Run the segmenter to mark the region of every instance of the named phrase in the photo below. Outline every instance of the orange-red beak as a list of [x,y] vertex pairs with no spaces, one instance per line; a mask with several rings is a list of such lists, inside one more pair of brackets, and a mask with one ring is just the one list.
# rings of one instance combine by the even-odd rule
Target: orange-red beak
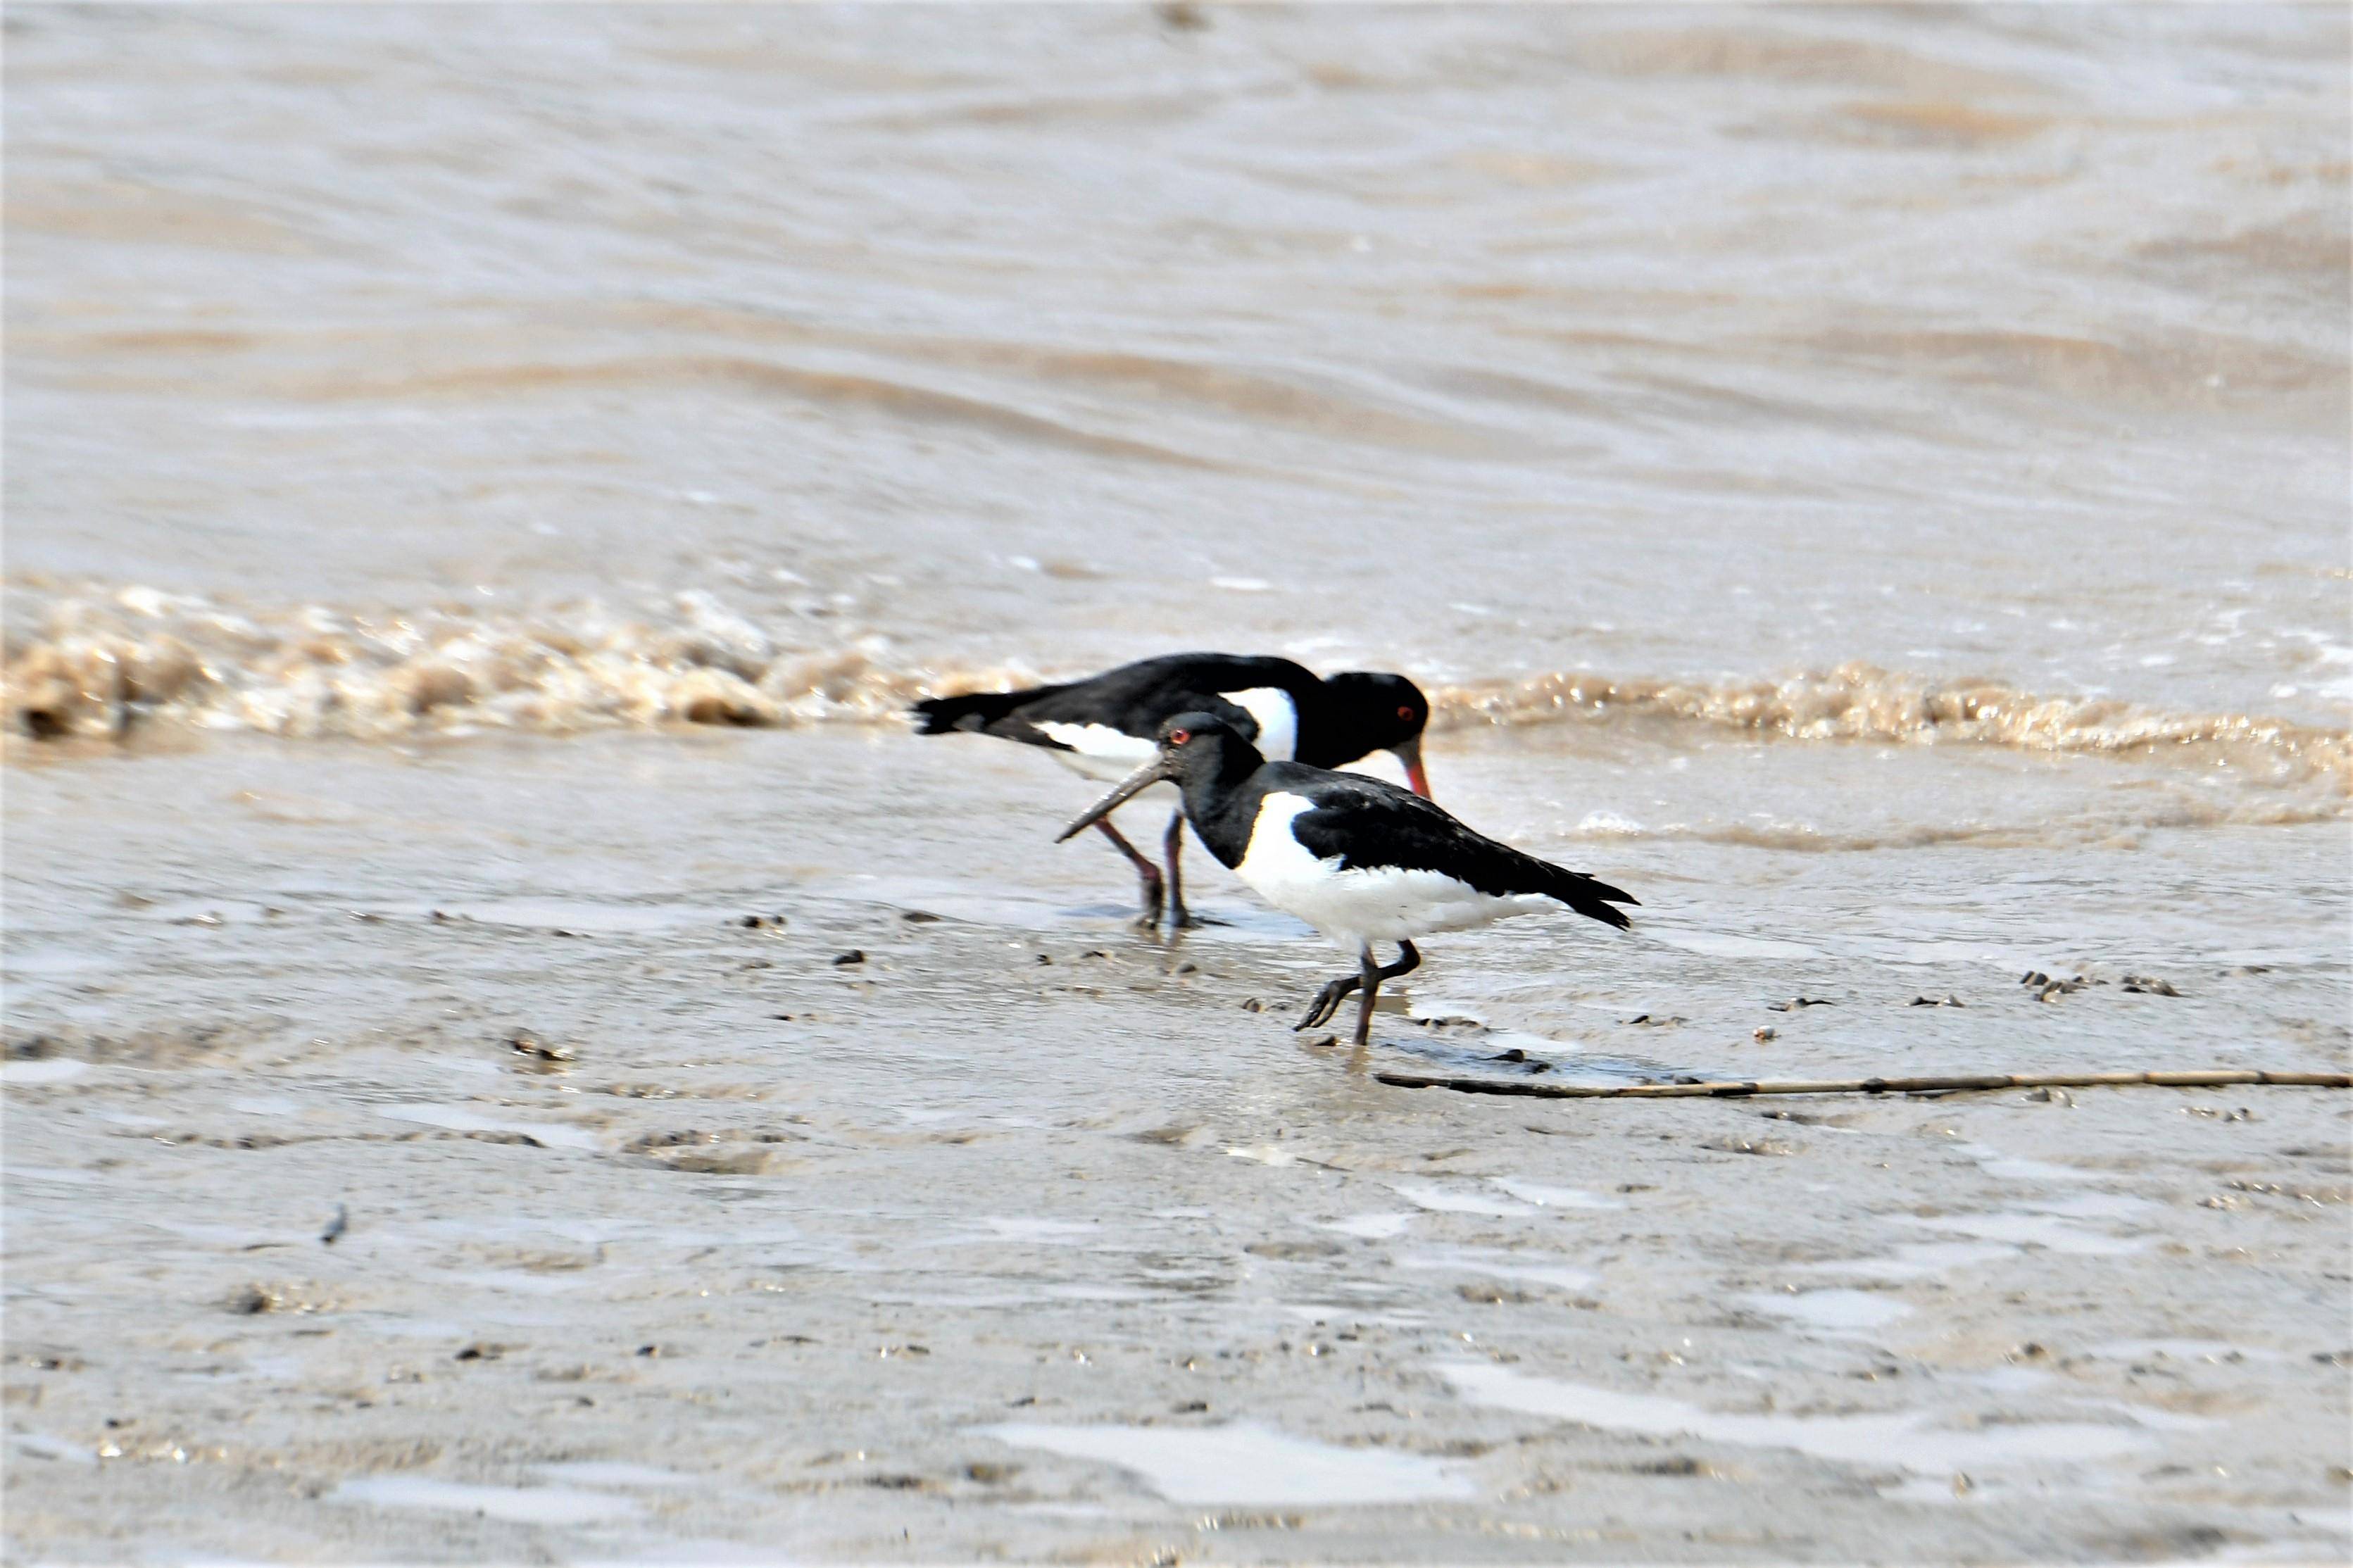
[[1391,749],[1403,765],[1413,792],[1426,798],[1431,797],[1431,792],[1421,758],[1419,737],[1416,736]]

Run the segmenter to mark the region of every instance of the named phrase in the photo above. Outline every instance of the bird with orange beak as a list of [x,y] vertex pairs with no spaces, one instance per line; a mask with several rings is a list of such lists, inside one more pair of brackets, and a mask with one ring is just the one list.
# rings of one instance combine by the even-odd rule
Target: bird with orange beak
[[[1136,661],[1083,680],[1012,691],[934,698],[911,710],[923,735],[970,731],[1036,746],[1083,775],[1106,782],[1125,777],[1156,754],[1156,738],[1164,722],[1177,712],[1207,712],[1222,720],[1265,757],[1335,769],[1382,750],[1397,756],[1415,794],[1430,795],[1419,743],[1430,712],[1428,699],[1410,679],[1390,672],[1345,672],[1321,678],[1287,658],[1187,652]],[[1172,929],[1197,923],[1184,902],[1180,865],[1185,815],[1180,805],[1170,818],[1164,838],[1166,876],[1103,815],[1093,823],[1136,867],[1144,908],[1137,923],[1153,927],[1165,916]]]

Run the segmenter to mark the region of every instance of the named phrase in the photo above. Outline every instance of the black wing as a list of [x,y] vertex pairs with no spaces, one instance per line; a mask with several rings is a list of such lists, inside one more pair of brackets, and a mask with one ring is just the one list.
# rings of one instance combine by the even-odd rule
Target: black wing
[[1533,894],[1552,897],[1580,914],[1623,930],[1631,922],[1614,904],[1640,905],[1633,896],[1588,875],[1566,869],[1476,833],[1430,800],[1377,779],[1277,763],[1268,770],[1267,787],[1306,795],[1314,805],[1293,819],[1292,830],[1301,844],[1320,859],[1338,858],[1343,868],[1389,867],[1436,871],[1461,879],[1490,896]]
[[[1164,721],[1184,711],[1207,710],[1230,720],[1236,714],[1248,721],[1247,713],[1218,697],[1218,692],[1272,686],[1292,693],[1295,702],[1301,690],[1320,685],[1317,678],[1290,660],[1202,653],[1165,656],[1129,664],[1088,680],[1059,689],[1022,710],[1025,718],[1082,723],[1106,723],[1134,735],[1151,737]],[[1254,721],[1242,731],[1255,739]]]
[[1256,740],[1259,726],[1247,711],[1216,695],[1219,691],[1272,686],[1289,691],[1296,703],[1302,691],[1321,685],[1315,676],[1288,659],[1189,652],[1135,661],[1084,680],[1016,692],[934,699],[915,704],[913,710],[926,734],[965,729],[1056,749],[1071,750],[1035,727],[1038,722],[1104,725],[1148,740],[1167,718],[1187,711],[1211,711],[1249,738]]
[[1047,686],[1006,692],[964,694],[923,700],[913,704],[908,711],[918,722],[918,734],[930,735],[965,731],[985,732],[1023,706],[1069,689],[1062,686]]

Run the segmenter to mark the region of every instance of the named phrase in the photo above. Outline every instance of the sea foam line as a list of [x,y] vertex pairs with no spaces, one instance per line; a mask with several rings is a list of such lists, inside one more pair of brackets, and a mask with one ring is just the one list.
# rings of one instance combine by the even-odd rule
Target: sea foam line
[[[4,666],[6,727],[15,738],[119,737],[143,724],[174,723],[283,736],[387,739],[495,730],[551,732],[672,724],[793,727],[810,723],[895,721],[909,701],[926,694],[1034,683],[1039,672],[1018,665],[931,667],[899,655],[889,639],[828,615],[746,616],[708,593],[681,593],[623,612],[592,600],[515,612],[456,605],[370,614],[311,605],[258,612],[142,587],[85,590],[47,598],[25,614],[20,585]],[[1852,662],[1775,679],[1718,683],[1565,672],[1447,685],[1433,695],[1437,727],[1670,720],[1790,740],[1984,744],[2040,751],[2173,755],[2202,765],[2227,760],[2257,783],[2321,782],[2353,795],[2353,742],[2345,731],[2249,714],[2174,713],[2111,699],[2039,695],[1990,680],[1948,680]]]

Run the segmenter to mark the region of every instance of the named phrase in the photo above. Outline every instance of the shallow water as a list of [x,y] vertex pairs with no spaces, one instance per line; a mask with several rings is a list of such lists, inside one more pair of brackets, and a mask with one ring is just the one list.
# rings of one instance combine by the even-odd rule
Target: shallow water
[[1430,1459],[1312,1443],[1248,1424],[1208,1428],[1052,1426],[1008,1422],[979,1429],[984,1435],[1020,1448],[1039,1448],[1079,1458],[1104,1461],[1139,1474],[1155,1492],[1175,1502],[1208,1504],[1310,1505],[1383,1504],[1475,1497],[1478,1489],[1468,1478]]
[[2074,1422],[2005,1424],[1989,1430],[1964,1432],[1936,1429],[1923,1413],[1839,1416],[1722,1414],[1672,1400],[1531,1377],[1491,1365],[1464,1363],[1440,1369],[1456,1387],[1475,1402],[1557,1416],[1606,1430],[1623,1430],[1662,1436],[1695,1436],[1734,1445],[1787,1447],[1823,1458],[1947,1476],[2006,1468],[2092,1463],[2145,1447],[2147,1441],[2128,1425]]
[[1745,1304],[1769,1314],[1785,1317],[1832,1332],[1861,1332],[1885,1327],[1910,1313],[1909,1305],[1877,1293],[1834,1289],[1782,1292],[1753,1292],[1741,1298]]
[[9,47],[9,640],[19,722],[105,733],[151,713],[291,733],[870,717],[929,687],[1213,643],[1401,668],[1446,691],[1449,712],[1515,720],[1654,710],[1768,731],[2188,752],[2255,773],[2347,775],[2353,640],[2347,631],[2346,23],[2326,9],[1958,11],[1517,8],[1219,13],[1198,28],[1141,6],[816,13],[606,7],[550,26],[532,9],[445,14],[394,5],[314,13],[17,11]]
[[1188,881],[1219,924],[1167,943],[1127,929],[1133,880],[1098,845],[1050,843],[1092,789],[1010,746],[904,734],[907,698],[1203,645],[1409,672],[1437,697],[1433,783],[1466,821],[1641,896],[1630,935],[1538,919],[1441,939],[1377,1021],[1375,1065],[1560,1079],[2347,1065],[2353,634],[2348,620],[2348,23],[2327,8],[501,8],[27,6],[6,16],[6,1192],[11,1538],[58,1560],[203,1548],[226,1556],[716,1559],[782,1540],[821,1557],[1841,1559],[2343,1555],[2345,1108],[2288,1090],[1568,1108],[1379,1089],[1286,1026],[1337,958],[1193,852]]
[[627,1497],[564,1487],[508,1488],[459,1484],[409,1477],[372,1477],[343,1484],[332,1496],[335,1500],[381,1508],[441,1510],[528,1524],[578,1525],[630,1516],[639,1511],[640,1504]]

